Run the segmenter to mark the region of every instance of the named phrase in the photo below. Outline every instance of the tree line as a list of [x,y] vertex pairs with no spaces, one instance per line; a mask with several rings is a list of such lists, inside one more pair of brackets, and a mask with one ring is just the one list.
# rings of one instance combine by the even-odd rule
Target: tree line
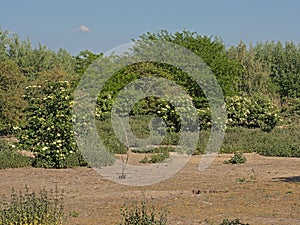
[[[295,117],[299,118],[300,112],[300,44],[296,44],[290,41],[284,43],[271,41],[248,45],[241,41],[238,45],[227,47],[220,37],[204,36],[185,30],[172,34],[165,30],[154,33],[145,33],[137,40],[159,40],[166,41],[183,46],[198,55],[210,68],[216,77],[222,89],[226,100],[228,115],[228,125],[232,126],[259,127],[267,131],[273,128],[279,120],[279,114],[283,118]],[[54,137],[51,136],[51,145],[55,142],[57,133],[70,135],[64,139],[69,140],[66,146],[72,145],[71,152],[75,151],[72,135],[66,133],[72,128],[67,120],[71,118],[72,93],[82,76],[92,63],[100,57],[104,57],[102,53],[93,53],[86,49],[74,56],[62,48],[55,51],[41,44],[33,46],[29,39],[23,40],[16,34],[12,34],[0,28],[0,135],[9,135],[22,130],[20,137],[25,146],[42,146],[43,138],[38,138],[38,136],[52,129],[53,124],[60,125],[50,121],[65,121],[67,125],[63,128],[56,128]],[[210,114],[207,101],[203,92],[189,76],[177,68],[157,62],[145,62],[128,66],[120,70],[106,83],[98,97],[95,113],[96,118],[102,120],[106,118],[110,111],[114,100],[120,90],[130,82],[138,78],[155,74],[174,81],[186,89],[199,113],[200,123],[204,129],[209,127],[210,119]],[[172,109],[160,115],[167,120],[167,123],[177,131],[180,127],[172,105],[160,99],[150,97],[139,102],[136,107],[132,110],[132,114],[151,114],[165,107]]]
[[[286,103],[300,97],[300,45],[288,41],[284,43],[271,41],[249,45],[241,41],[237,46],[226,48],[224,42],[219,38],[204,36],[186,30],[172,34],[163,30],[156,33],[147,33],[141,36],[140,40],[159,40],[168,41],[185,47],[200,56],[216,76],[225,96],[255,96],[260,95],[270,99],[280,107]],[[29,39],[21,40],[17,34],[10,35],[8,31],[0,30],[0,77],[1,81],[0,94],[0,130],[2,134],[11,132],[13,127],[18,125],[22,121],[24,109],[28,103],[23,97],[26,86],[35,85],[43,85],[47,82],[53,82],[61,80],[66,80],[76,84],[82,75],[92,62],[103,55],[84,50],[74,57],[64,49],[54,51],[40,44],[34,48]],[[189,87],[191,95],[201,103],[199,90],[193,90],[187,77],[174,69],[165,65],[162,70],[179,80],[179,83]],[[134,66],[121,71],[121,75],[135,71],[141,72],[142,66]],[[120,82],[111,85],[113,89],[117,90],[124,86],[124,81],[120,79],[113,82]],[[153,69],[156,65],[147,66]]]

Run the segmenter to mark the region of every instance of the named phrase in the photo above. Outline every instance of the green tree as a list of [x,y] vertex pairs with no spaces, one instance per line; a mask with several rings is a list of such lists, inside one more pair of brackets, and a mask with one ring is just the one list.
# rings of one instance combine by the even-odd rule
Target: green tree
[[230,58],[227,54],[226,49],[224,44],[220,38],[215,38],[206,36],[202,36],[194,32],[190,32],[185,30],[181,32],[177,32],[173,34],[168,33],[165,29],[157,33],[147,33],[141,36],[141,40],[158,40],[167,41],[176,44],[180,45],[190,50],[199,56],[209,66],[216,77],[223,91],[226,96],[231,96],[237,94],[238,77],[242,72],[242,68],[239,62],[234,59]]
[[23,76],[15,62],[11,61],[0,61],[0,134],[4,134],[11,133],[13,129],[13,126],[19,126],[22,120],[22,111],[26,103],[21,96],[24,94],[24,87],[27,79]]
[[238,61],[242,65],[243,69],[242,73],[240,73],[238,85],[239,92],[249,96],[257,95],[259,93],[266,96],[273,97],[275,96],[276,89],[272,83],[270,78],[271,70],[269,66],[264,62],[260,59],[256,57],[256,53],[255,48],[251,45],[247,48],[246,44],[241,41],[237,46],[233,46],[228,49],[228,53],[230,57]]
[[82,50],[75,58],[75,72],[80,75],[83,75],[87,68],[96,60],[101,56],[103,55],[102,53],[98,54],[95,54],[91,52],[88,50]]
[[17,34],[11,34],[7,31],[3,31],[0,27],[0,57],[1,61],[6,60],[11,60],[15,62],[18,66],[23,75],[24,75],[34,81],[38,77],[45,72],[57,69],[62,70],[70,74],[74,74],[75,61],[71,55],[64,49],[60,49],[56,52],[41,44],[39,44],[35,49],[32,45],[29,39],[21,40]]
[[277,86],[279,95],[283,98],[290,97],[294,98],[296,97],[300,97],[300,47],[291,42],[286,42],[283,44],[280,42],[267,42],[265,43],[260,43],[257,45],[255,47],[256,54],[259,59],[262,60],[268,64],[271,70],[270,76],[272,80]]

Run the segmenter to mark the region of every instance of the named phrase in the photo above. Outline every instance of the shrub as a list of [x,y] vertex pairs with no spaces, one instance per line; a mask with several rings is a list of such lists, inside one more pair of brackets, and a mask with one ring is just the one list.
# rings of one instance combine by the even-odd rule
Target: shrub
[[278,115],[278,111],[276,107],[272,102],[272,101],[263,97],[257,96],[259,97],[250,97],[235,96],[233,97],[228,97],[226,100],[226,107],[228,116],[228,120],[227,124],[230,126],[241,126],[249,128],[253,128],[258,127],[265,131],[271,131],[275,126],[278,121],[279,116]]
[[35,152],[37,160],[43,163],[35,163],[35,165],[53,168],[61,168],[66,167],[65,160],[72,154],[78,151],[74,136],[72,125],[72,112],[73,98],[71,84],[67,81],[61,81],[57,82],[46,82],[44,86],[30,86],[26,88],[26,92],[25,99],[29,102],[29,106],[26,110],[27,124],[22,129],[20,133],[20,145],[23,149]]
[[133,203],[129,209],[129,207],[125,207],[125,208],[121,210],[122,221],[119,225],[166,225],[167,223],[167,215],[162,213],[156,214],[153,207],[149,209],[146,203],[146,201],[141,201],[140,206],[135,202]]
[[225,160],[224,163],[227,164],[238,164],[245,163],[247,160],[245,156],[244,156],[242,152],[238,151],[236,151],[235,153],[234,151],[234,156],[231,157],[230,160]]
[[27,187],[25,187],[25,193],[15,194],[14,189],[10,195],[10,199],[6,200],[4,196],[0,204],[0,224],[12,224],[25,225],[29,224],[36,225],[34,224],[53,225],[59,225],[63,224],[64,220],[64,215],[63,194],[60,194],[57,189],[57,187],[55,191],[51,190],[49,194],[46,190],[41,190],[38,195],[34,192],[30,193]]

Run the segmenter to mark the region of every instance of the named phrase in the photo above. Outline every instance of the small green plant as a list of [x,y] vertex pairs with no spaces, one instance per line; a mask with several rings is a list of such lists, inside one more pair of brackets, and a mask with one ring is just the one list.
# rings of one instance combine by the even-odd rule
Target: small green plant
[[153,206],[149,208],[144,199],[140,204],[140,205],[135,202],[129,207],[125,207],[121,210],[122,222],[118,225],[166,225],[167,223],[167,217],[166,213],[159,213],[157,214],[154,210]]
[[256,180],[257,176],[253,168],[252,169],[252,175],[251,173],[250,178],[252,181]]
[[237,178],[237,182],[238,182],[242,183],[246,181],[246,178],[242,177],[244,178]]
[[237,219],[232,220],[224,219],[222,223],[219,225],[249,225],[247,222],[246,224],[241,222],[240,219],[237,218]]
[[0,224],[36,225],[62,225],[64,221],[63,193],[60,194],[56,187],[55,191],[51,190],[49,194],[46,190],[41,190],[38,195],[34,192],[30,193],[27,187],[25,185],[25,192],[23,193],[16,194],[13,189],[8,201],[4,195],[0,203]]
[[77,218],[79,215],[80,214],[76,211],[70,211],[69,214],[70,218],[71,217]]
[[232,156],[230,160],[225,160],[224,163],[227,164],[238,164],[245,163],[247,160],[243,153],[239,151],[235,151],[237,152],[234,152],[234,156]]

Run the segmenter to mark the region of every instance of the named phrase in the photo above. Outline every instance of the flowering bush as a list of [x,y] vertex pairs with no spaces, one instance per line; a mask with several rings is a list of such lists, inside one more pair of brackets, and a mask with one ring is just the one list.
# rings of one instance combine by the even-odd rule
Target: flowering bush
[[66,160],[69,155],[75,153],[77,149],[76,143],[75,143],[71,117],[73,101],[72,90],[68,81],[61,81],[59,82],[48,82],[43,86],[32,86],[26,87],[26,93],[23,97],[28,101],[29,105],[25,112],[27,121],[26,125],[21,129],[20,136],[20,142],[21,148],[32,151],[36,153],[36,158],[46,163],[42,166],[47,167],[60,168],[65,167],[64,161]]
[[228,119],[227,124],[230,126],[241,126],[251,128],[258,127],[265,131],[269,131],[273,129],[278,121],[278,111],[275,104],[271,100],[261,97],[251,97],[253,98],[238,96],[228,97],[226,100]]

